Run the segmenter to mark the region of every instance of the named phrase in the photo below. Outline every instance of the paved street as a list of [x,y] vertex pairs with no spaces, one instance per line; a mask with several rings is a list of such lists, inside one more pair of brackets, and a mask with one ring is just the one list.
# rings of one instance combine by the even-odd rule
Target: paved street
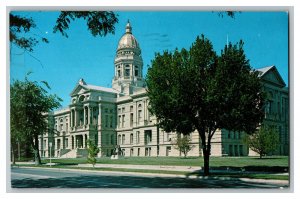
[[11,175],[11,180],[12,188],[273,188],[288,187],[279,183],[270,183],[262,182],[244,181],[236,179],[194,179],[172,176],[163,176],[157,175],[153,176],[140,174],[131,174],[119,172],[95,172],[87,171],[50,169],[38,168],[12,168]]

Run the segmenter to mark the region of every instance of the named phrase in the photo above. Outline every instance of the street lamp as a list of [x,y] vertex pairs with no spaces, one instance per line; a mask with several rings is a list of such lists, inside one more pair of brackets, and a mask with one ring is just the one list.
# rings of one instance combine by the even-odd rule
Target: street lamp
[[51,151],[52,147],[52,142],[49,142],[50,152],[50,168],[51,166],[51,153],[52,149]]

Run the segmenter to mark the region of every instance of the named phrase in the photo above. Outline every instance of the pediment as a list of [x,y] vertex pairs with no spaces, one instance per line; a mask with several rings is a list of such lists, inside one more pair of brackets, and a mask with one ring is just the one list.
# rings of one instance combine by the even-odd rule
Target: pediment
[[71,93],[70,96],[73,96],[81,94],[86,92],[87,91],[89,90],[81,85],[77,84],[76,86]]
[[273,67],[269,70],[261,77],[264,81],[277,85],[281,87],[285,87],[286,85],[276,68],[277,67]]

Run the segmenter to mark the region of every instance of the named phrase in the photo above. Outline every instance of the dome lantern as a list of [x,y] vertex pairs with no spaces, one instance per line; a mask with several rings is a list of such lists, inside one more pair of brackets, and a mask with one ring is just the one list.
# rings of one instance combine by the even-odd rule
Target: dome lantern
[[132,28],[130,24],[130,23],[129,19],[126,26],[126,33],[130,33],[131,35],[132,31]]

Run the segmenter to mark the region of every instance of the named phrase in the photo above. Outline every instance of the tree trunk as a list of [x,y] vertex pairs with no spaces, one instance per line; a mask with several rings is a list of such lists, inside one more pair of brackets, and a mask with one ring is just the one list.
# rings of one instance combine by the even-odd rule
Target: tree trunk
[[15,165],[15,155],[13,146],[11,146],[11,150],[12,154],[11,152],[12,158],[11,156],[12,160],[12,164]]
[[33,145],[34,153],[35,161],[35,165],[41,165],[41,160],[39,152],[38,136],[35,136],[34,144]]
[[208,150],[208,146],[204,151],[203,149],[204,161],[204,176],[209,176],[209,163],[210,151]]
[[205,129],[204,127],[203,131],[198,130],[200,138],[201,138],[202,146],[203,155],[204,159],[204,176],[208,176],[209,174],[209,164],[210,148],[210,142],[206,143]]

